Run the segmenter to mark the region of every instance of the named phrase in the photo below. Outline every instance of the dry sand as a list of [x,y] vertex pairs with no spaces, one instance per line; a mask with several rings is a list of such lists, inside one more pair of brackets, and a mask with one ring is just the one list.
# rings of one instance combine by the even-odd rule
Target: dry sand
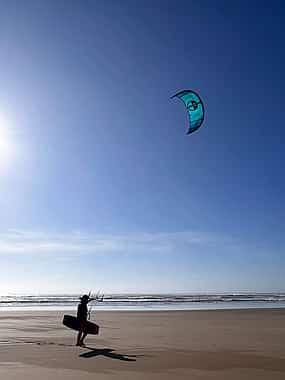
[[55,312],[0,312],[0,379],[10,380],[63,379],[91,380],[171,379],[232,379],[285,380],[285,309],[265,310],[200,311],[136,312],[96,312],[96,321],[101,327],[99,337],[89,336],[86,341],[88,348],[75,347],[76,333],[64,327],[61,323],[63,313]]

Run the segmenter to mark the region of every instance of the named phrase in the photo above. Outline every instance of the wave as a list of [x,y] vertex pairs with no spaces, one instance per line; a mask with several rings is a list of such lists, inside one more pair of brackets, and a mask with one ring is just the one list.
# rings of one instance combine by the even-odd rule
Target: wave
[[[207,308],[207,305],[216,305],[216,308],[222,307],[223,308],[236,305],[257,305],[275,305],[277,307],[285,305],[285,293],[224,293],[220,294],[109,294],[105,296],[103,302],[96,302],[94,306],[99,309],[103,309],[134,308],[152,309],[156,308],[185,309],[190,309],[198,305],[202,305],[201,307]],[[0,296],[0,309],[25,308],[29,308],[36,309],[40,307],[60,309],[71,308],[75,308],[79,301],[79,295],[4,295]]]

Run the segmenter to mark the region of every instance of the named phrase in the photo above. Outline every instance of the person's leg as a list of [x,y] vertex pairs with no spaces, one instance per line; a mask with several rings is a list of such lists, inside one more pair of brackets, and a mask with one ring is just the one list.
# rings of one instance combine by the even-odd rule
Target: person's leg
[[84,339],[86,338],[87,334],[85,331],[80,341],[80,345],[84,345]]
[[84,344],[84,339],[86,338],[87,334],[87,321],[84,320],[83,322],[82,320],[81,327],[82,334],[80,338],[79,345],[83,346]]
[[81,343],[82,331],[79,331],[77,337],[77,341],[76,345],[79,346]]

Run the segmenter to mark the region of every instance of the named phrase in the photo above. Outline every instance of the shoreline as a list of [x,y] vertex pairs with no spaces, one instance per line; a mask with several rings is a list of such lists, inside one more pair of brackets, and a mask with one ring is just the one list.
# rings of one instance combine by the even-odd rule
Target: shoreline
[[[260,302],[255,304],[245,304],[243,301],[243,304],[238,303],[226,304],[200,304],[198,303],[193,305],[187,306],[156,306],[152,307],[148,306],[120,306],[116,307],[112,306],[93,306],[93,312],[116,312],[127,311],[131,312],[136,311],[142,312],[147,311],[151,312],[168,311],[198,311],[233,310],[257,310],[280,309],[285,309],[285,302],[279,303],[267,303],[261,304]],[[43,306],[44,305],[38,306],[0,306],[0,313],[3,312],[40,311],[52,312],[53,311],[59,311],[66,312],[76,310],[77,305],[67,306],[49,306],[51,305]]]

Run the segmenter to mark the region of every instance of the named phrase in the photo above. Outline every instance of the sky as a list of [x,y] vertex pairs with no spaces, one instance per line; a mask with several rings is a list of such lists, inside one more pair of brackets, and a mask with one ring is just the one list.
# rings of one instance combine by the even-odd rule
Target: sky
[[[108,0],[102,1],[25,0],[21,1],[0,2],[0,293],[73,293],[100,289],[104,292],[137,292],[141,293],[253,291],[262,292],[285,291],[285,266],[284,205],[285,183],[284,167],[285,153],[284,107],[285,63],[285,10],[283,1],[159,1]],[[187,113],[182,103],[170,96],[183,89],[193,89],[199,93],[205,103],[205,119],[201,129],[189,136],[185,135],[188,128]]]

